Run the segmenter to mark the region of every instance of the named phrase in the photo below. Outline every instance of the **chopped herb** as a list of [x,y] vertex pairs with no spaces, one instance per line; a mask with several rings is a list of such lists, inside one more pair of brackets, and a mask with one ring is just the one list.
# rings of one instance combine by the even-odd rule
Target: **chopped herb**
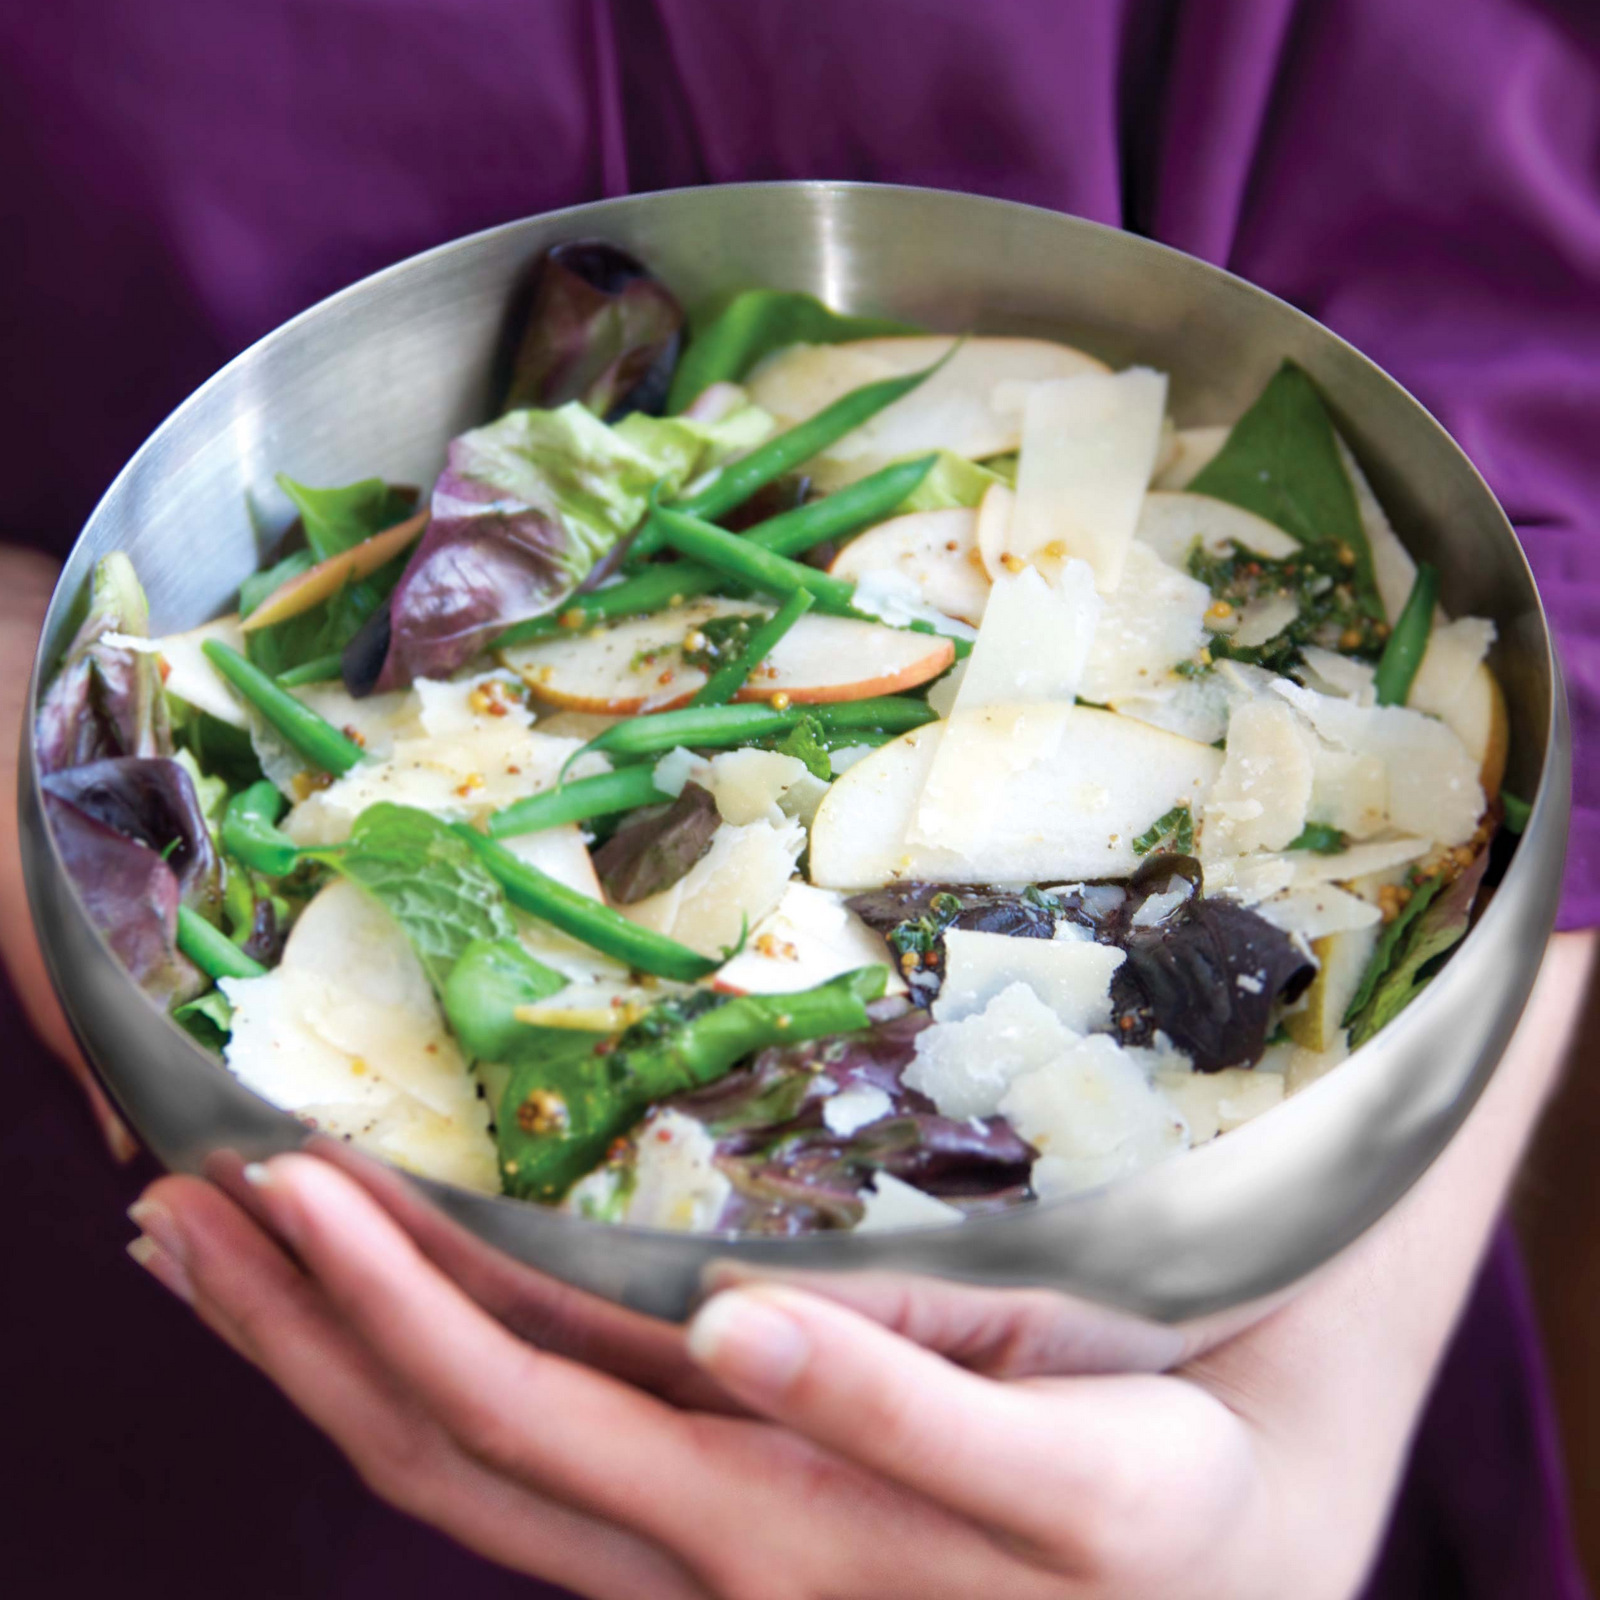
[[766,620],[764,614],[714,616],[695,628],[696,640],[692,647],[686,643],[682,651],[684,663],[710,673],[743,653],[754,627]]
[[1150,853],[1170,839],[1172,848],[1178,853],[1186,855],[1192,853],[1194,840],[1192,812],[1187,802],[1180,802],[1160,817],[1148,828],[1134,839],[1132,846],[1136,854],[1143,856]]
[[794,757],[802,761],[813,776],[824,781],[831,781],[833,774],[827,738],[819,722],[814,717],[806,717],[771,745],[778,753]]
[[1307,824],[1302,832],[1286,848],[1292,850],[1304,850],[1323,855],[1341,854],[1349,847],[1345,833],[1326,824],[1312,822]]
[[1298,609],[1298,617],[1275,636],[1257,647],[1234,646],[1225,633],[1213,635],[1208,649],[1212,657],[1253,663],[1283,675],[1300,662],[1302,645],[1311,644],[1374,662],[1382,653],[1387,636],[1386,625],[1371,616],[1363,606],[1341,546],[1322,542],[1288,557],[1276,560],[1262,557],[1235,543],[1230,554],[1216,555],[1197,543],[1187,560],[1190,574],[1208,586],[1215,597],[1237,610],[1258,599],[1279,594],[1291,595]]

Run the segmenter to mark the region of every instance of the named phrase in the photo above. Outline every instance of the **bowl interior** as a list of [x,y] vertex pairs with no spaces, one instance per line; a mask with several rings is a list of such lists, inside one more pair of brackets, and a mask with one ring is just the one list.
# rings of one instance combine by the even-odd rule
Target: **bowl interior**
[[[983,1278],[1055,1278],[1090,1296],[1172,1317],[1261,1294],[1314,1265],[1373,1219],[1420,1172],[1465,1112],[1521,1006],[1552,913],[1565,811],[1560,699],[1538,594],[1513,533],[1476,471],[1427,413],[1367,359],[1291,307],[1207,265],[1127,234],[1033,208],[949,193],[831,184],[774,184],[629,197],[508,225],[415,257],[321,303],[247,351],[182,405],[136,455],[97,508],[69,560],[43,635],[41,665],[59,655],[94,560],[113,547],[128,551],[148,591],[155,632],[188,628],[233,605],[240,582],[269,556],[292,516],[274,473],[321,485],[374,475],[425,487],[439,468],[447,439],[486,417],[510,302],[539,254],[559,240],[601,236],[636,252],[693,308],[750,285],[809,290],[841,309],[890,315],[938,329],[1047,335],[1079,344],[1116,365],[1139,361],[1167,370],[1179,425],[1232,421],[1287,356],[1317,380],[1407,546],[1441,567],[1448,610],[1492,617],[1500,633],[1493,660],[1507,692],[1513,735],[1507,785],[1545,800],[1497,904],[1462,953],[1483,942],[1491,919],[1531,950],[1484,993],[1482,1026],[1429,1078],[1424,1100],[1403,1085],[1398,1044],[1439,1011],[1445,981],[1363,1056],[1390,1062],[1362,1096],[1359,1072],[1343,1067],[1317,1091],[1350,1106],[1308,1133],[1292,1133],[1306,1118],[1273,1113],[1286,1141],[1325,1145],[1327,1171],[1401,1103],[1410,1115],[1321,1228],[1268,1229],[1258,1249],[1197,1266],[1194,1253],[1237,1210],[1282,1192],[1289,1170],[1248,1127],[1222,1143],[1235,1149],[1225,1168],[1204,1149],[1168,1167],[1224,1172],[1229,1199],[1187,1210],[1165,1168],[1100,1195],[1032,1209],[1067,1219],[1050,1226],[966,1227],[966,1245],[859,1239],[749,1244],[757,1254],[789,1245],[816,1262],[917,1264]],[[297,1141],[299,1126],[244,1091],[141,997],[88,926],[40,824],[31,768],[23,774],[30,888],[56,978],[84,1041],[142,1133],[168,1164],[195,1168],[222,1143],[254,1154]],[[728,1247],[589,1224],[433,1186],[436,1197],[482,1235],[602,1292],[673,1314],[686,1305],[700,1261]],[[1139,1226],[1157,1242],[1120,1262],[1108,1244]]]

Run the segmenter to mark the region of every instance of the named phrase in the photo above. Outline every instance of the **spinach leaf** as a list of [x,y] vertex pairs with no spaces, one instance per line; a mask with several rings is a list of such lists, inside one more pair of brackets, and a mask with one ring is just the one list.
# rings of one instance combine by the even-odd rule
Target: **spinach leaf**
[[385,801],[369,807],[357,817],[347,844],[306,852],[307,857],[332,867],[379,901],[403,927],[436,989],[443,992],[456,961],[475,940],[513,937],[514,926],[501,888],[470,847],[443,822],[425,812]]
[[1422,912],[1411,921],[1409,934],[1392,965],[1374,985],[1369,1002],[1351,1024],[1349,1043],[1354,1049],[1385,1026],[1410,1004],[1435,977],[1442,959],[1467,933],[1476,896],[1488,863],[1488,850],[1483,850],[1468,869],[1441,891],[1438,878]]
[[372,477],[343,487],[319,488],[302,485],[281,472],[275,480],[297,509],[312,559],[319,562],[344,551],[410,516],[415,506],[416,493]]
[[1412,895],[1380,936],[1344,1017],[1345,1026],[1351,1026],[1370,1003],[1378,986],[1397,961],[1399,952],[1412,927],[1444,887],[1444,880],[1437,876],[1419,879],[1413,872],[1407,881]]
[[1352,566],[1355,589],[1364,612],[1379,621],[1385,617],[1373,576],[1372,557],[1361,521],[1353,488],[1340,458],[1335,430],[1320,395],[1303,369],[1286,360],[1255,402],[1235,424],[1221,450],[1188,485],[1189,492],[1205,494],[1236,504],[1273,522],[1308,547],[1344,547],[1356,557]]
[[516,1009],[548,998],[566,986],[566,978],[538,961],[513,939],[475,940],[462,950],[444,985],[442,996],[447,1023],[467,1054],[481,1061],[502,1061],[514,1044],[527,1038],[529,1026],[517,1020]]
[[708,316],[691,314],[689,344],[678,364],[668,397],[667,411],[680,412],[714,382],[740,380],[765,354],[795,343],[829,344],[880,336],[914,334],[925,330],[890,319],[847,315],[834,311],[812,296],[800,292],[760,289],[742,292]]
[[1167,811],[1132,841],[1132,849],[1140,856],[1146,855],[1170,840],[1171,848],[1181,855],[1188,855],[1192,852],[1194,840],[1193,815],[1188,803],[1180,802]]
[[205,1047],[220,1054],[231,1036],[232,1006],[220,989],[213,989],[176,1007],[172,1013],[173,1019]]

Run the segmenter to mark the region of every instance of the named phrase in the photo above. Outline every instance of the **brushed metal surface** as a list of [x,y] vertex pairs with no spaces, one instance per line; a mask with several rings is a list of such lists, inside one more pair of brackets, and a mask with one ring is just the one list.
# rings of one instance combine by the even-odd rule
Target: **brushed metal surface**
[[[1527,998],[1555,914],[1569,812],[1570,741],[1563,695],[1538,594],[1509,523],[1470,463],[1422,407],[1358,352],[1288,305],[1218,270],[1148,241],[1036,208],[942,192],[840,183],[735,186],[629,197],[521,221],[443,246],[373,276],[304,313],[238,357],[180,407],[132,459],[95,511],[69,560],[42,639],[33,692],[64,643],[70,606],[102,552],[126,549],[145,581],[157,632],[191,626],[226,608],[290,521],[274,472],[318,484],[375,475],[426,486],[451,435],[483,418],[508,301],[532,262],[555,241],[600,235],[637,251],[690,305],[751,284],[807,289],[848,310],[889,314],[936,327],[1063,336],[1115,363],[1142,361],[1167,369],[1180,424],[1231,420],[1289,355],[1316,377],[1411,549],[1442,566],[1446,607],[1494,618],[1513,731],[1509,785],[1538,800],[1513,865],[1474,932],[1424,997],[1350,1061],[1278,1109],[1223,1139],[1107,1189],[931,1232],[758,1241],[612,1228],[431,1183],[421,1188],[469,1229],[524,1261],[645,1312],[683,1316],[705,1261],[727,1255],[800,1267],[913,1269],[983,1283],[1054,1285],[1096,1302],[1171,1322],[1228,1314],[1279,1292],[1338,1252],[1396,1201],[1444,1147],[1491,1074]],[[166,1165],[193,1172],[218,1149],[255,1158],[302,1143],[302,1127],[240,1086],[136,989],[90,925],[44,828],[31,748],[25,740],[20,795],[27,888],[53,977],[85,1049],[134,1127]]]

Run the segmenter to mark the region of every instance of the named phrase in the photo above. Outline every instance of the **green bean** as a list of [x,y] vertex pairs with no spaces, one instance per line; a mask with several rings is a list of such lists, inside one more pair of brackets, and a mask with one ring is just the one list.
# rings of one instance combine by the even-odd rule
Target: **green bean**
[[245,953],[219,930],[188,906],[180,905],[177,914],[177,946],[200,970],[213,979],[261,977],[268,970]]
[[718,963],[674,940],[650,930],[512,855],[504,846],[464,824],[456,824],[454,831],[471,845],[490,872],[500,883],[512,904],[592,948],[626,962],[631,968],[679,981],[693,982],[715,970]]
[[221,839],[226,850],[246,866],[269,876],[280,877],[292,872],[298,863],[301,851],[294,841],[275,825],[286,803],[274,784],[263,779],[241,791],[230,800],[223,817]]
[[[948,362],[962,343],[958,338],[938,361],[914,373],[870,382],[849,392],[804,421],[789,428],[723,468],[703,490],[678,502],[673,509],[712,521],[725,514],[768,483],[825,451],[828,447],[919,386]],[[659,534],[653,541],[648,526],[635,540],[629,557],[635,559],[651,552],[659,546]]]
[[586,753],[598,751],[625,758],[663,753],[678,746],[727,748],[788,731],[807,718],[813,719],[824,733],[855,729],[879,729],[897,734],[936,720],[938,715],[924,702],[903,696],[889,696],[817,705],[792,705],[781,709],[757,703],[693,707],[630,718],[606,730],[568,759],[567,767]]
[[[745,531],[743,539],[783,556],[796,556],[828,539],[839,537],[887,517],[918,487],[938,460],[936,453],[892,465],[826,497],[774,517]],[[505,648],[556,635],[566,627],[656,611],[672,603],[712,591],[727,582],[721,573],[695,562],[681,561],[648,566],[618,583],[572,597],[560,611],[513,625],[497,638],[494,648]]]
[[1510,833],[1519,835],[1524,831],[1532,813],[1532,805],[1510,791],[1503,789],[1500,796],[1503,808],[1503,824]]
[[866,1003],[882,995],[887,974],[883,965],[851,971],[813,989],[775,996],[720,997],[710,1008],[691,1012],[669,999],[613,1044],[603,1036],[584,1034],[556,1042],[526,1024],[521,1041],[507,1031],[505,1054],[513,1066],[496,1131],[508,1191],[521,1197],[553,1201],[601,1160],[612,1143],[636,1124],[655,1101],[717,1081],[757,1049],[859,1030],[869,1025]]
[[524,797],[491,814],[486,823],[490,837],[503,838],[619,813],[672,798],[655,787],[651,766],[633,766],[574,781],[563,786]]
[[334,653],[313,659],[276,675],[275,680],[279,687],[289,689],[305,685],[339,680],[342,675],[342,654]]
[[661,538],[672,547],[732,579],[778,597],[786,597],[800,589],[808,589],[819,605],[830,611],[850,610],[854,601],[855,585],[780,555],[750,541],[747,537],[727,532],[700,518],[659,506],[653,506],[648,527],[659,527]]
[[1404,705],[1427,648],[1439,594],[1439,575],[1437,569],[1426,563],[1420,563],[1411,591],[1380,658],[1374,682],[1376,700],[1379,705]]
[[752,672],[771,652],[789,630],[815,603],[810,590],[802,588],[791,593],[781,608],[751,634],[743,650],[715,671],[689,701],[689,707],[727,704],[741,690]]
[[364,758],[360,747],[239,654],[218,639],[208,639],[201,645],[205,655],[241,698],[253,707],[299,754],[316,767],[342,777]]

